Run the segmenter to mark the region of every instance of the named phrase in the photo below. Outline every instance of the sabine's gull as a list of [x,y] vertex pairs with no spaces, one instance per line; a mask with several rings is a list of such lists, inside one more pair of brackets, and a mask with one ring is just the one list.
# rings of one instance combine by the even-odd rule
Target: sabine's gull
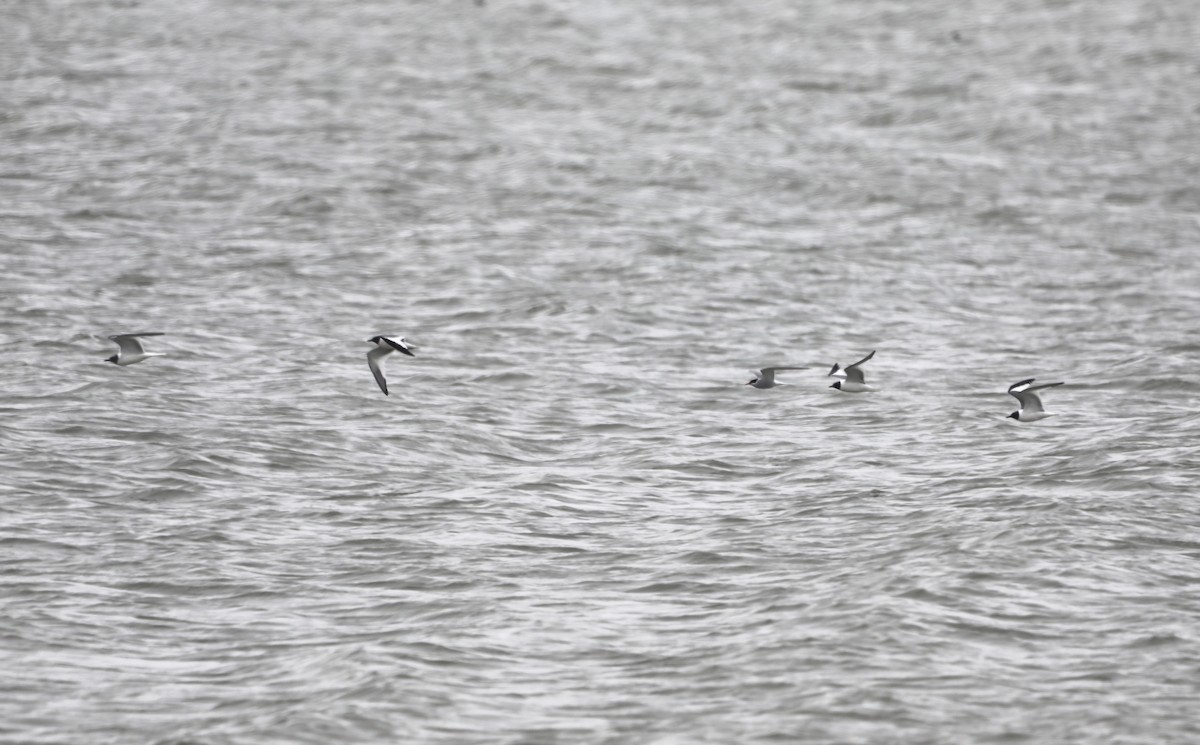
[[[860,366],[873,358],[875,354],[874,350],[864,358],[844,368],[845,379],[836,382],[829,387],[842,391],[853,393],[861,392],[876,391],[877,389],[865,383],[865,376]],[[838,366],[836,362],[828,375],[836,376],[838,372]]]
[[165,335],[162,332],[144,332],[140,333],[112,335],[107,337],[119,345],[118,353],[104,360],[120,366],[128,366],[156,356],[165,356],[165,353],[152,352],[146,353],[138,339],[142,337]]
[[1035,421],[1049,417],[1051,413],[1045,411],[1042,401],[1035,391],[1063,385],[1063,381],[1038,385],[1032,385],[1035,379],[1031,378],[1015,383],[1009,387],[1008,393],[1018,399],[1022,408],[1006,417],[1021,421]]
[[755,373],[755,377],[745,385],[750,385],[760,389],[766,389],[786,384],[780,382],[776,382],[775,377],[776,371],[785,370],[804,370],[810,368],[804,367],[765,367]]
[[399,351],[410,356],[415,356],[411,349],[416,347],[409,343],[402,337],[397,340],[393,340],[381,335],[370,338],[367,343],[372,343],[377,346],[367,353],[368,364],[380,389],[385,395],[389,395],[386,380],[382,370],[383,358],[395,351]]

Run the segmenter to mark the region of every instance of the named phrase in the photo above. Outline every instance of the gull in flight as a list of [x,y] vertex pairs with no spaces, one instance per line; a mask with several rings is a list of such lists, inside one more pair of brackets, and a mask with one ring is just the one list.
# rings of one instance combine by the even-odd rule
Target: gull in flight
[[810,368],[804,367],[765,367],[755,373],[755,377],[746,384],[761,389],[766,389],[786,384],[775,381],[775,372],[782,370],[804,370]]
[[397,340],[393,340],[381,335],[370,338],[367,343],[372,343],[377,346],[367,353],[368,364],[380,389],[385,395],[389,395],[386,381],[382,369],[383,359],[394,351],[398,351],[410,356],[415,356],[411,350],[416,346],[409,343],[402,337]]
[[141,333],[112,335],[107,337],[119,345],[118,353],[104,360],[120,366],[128,366],[142,361],[152,357],[165,356],[165,353],[154,352],[150,353],[145,352],[139,340],[140,337],[157,336],[164,334],[161,332],[145,332]]
[[[865,384],[865,376],[860,366],[873,358],[875,354],[875,350],[857,362],[847,366],[843,369],[844,380],[839,380],[829,387],[851,393],[875,391],[879,389]],[[827,376],[841,377],[838,372],[839,366],[836,362]]]
[[1063,385],[1063,381],[1038,385],[1032,385],[1035,379],[1031,378],[1016,383],[1009,387],[1008,393],[1018,399],[1022,408],[1006,417],[1021,421],[1035,421],[1049,417],[1051,413],[1045,411],[1043,404],[1039,396],[1035,391]]

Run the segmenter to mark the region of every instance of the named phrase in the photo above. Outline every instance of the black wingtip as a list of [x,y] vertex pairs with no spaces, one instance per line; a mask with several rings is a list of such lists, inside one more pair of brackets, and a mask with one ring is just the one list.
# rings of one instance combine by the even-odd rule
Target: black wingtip
[[410,356],[415,356],[415,354],[404,345],[390,339],[381,336],[380,339],[393,349],[401,352]]
[[845,369],[856,368],[871,360],[875,356],[876,352],[874,349],[868,355],[849,366]]
[[1009,386],[1008,391],[1011,393],[1014,389],[1024,385],[1030,384],[1034,382],[1035,378],[1031,378],[1019,381]]

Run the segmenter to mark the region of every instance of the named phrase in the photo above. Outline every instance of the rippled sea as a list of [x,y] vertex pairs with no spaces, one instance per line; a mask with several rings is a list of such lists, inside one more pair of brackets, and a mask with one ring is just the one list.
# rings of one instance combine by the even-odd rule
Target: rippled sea
[[[1200,743],[1200,44],[1200,5],[1153,0],[843,1],[425,0],[24,0],[0,5],[0,737],[4,743],[665,745],[777,743]],[[1025,377],[1067,383],[1045,394],[1050,420],[1019,424],[1007,386]],[[389,397],[377,390],[364,357],[375,334],[407,337],[418,356],[388,358]],[[161,358],[117,368],[108,334],[144,331]],[[871,352],[868,395],[834,391],[825,371]],[[767,391],[745,386],[755,367],[797,365]]]

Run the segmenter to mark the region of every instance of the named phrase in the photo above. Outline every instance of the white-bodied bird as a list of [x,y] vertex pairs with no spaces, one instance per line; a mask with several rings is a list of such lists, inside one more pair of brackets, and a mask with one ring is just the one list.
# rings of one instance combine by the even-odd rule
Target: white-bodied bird
[[783,370],[804,370],[810,368],[804,367],[765,367],[756,372],[754,378],[746,384],[761,389],[766,389],[786,384],[775,381],[775,372]]
[[[844,368],[845,379],[834,383],[829,387],[845,392],[854,393],[876,391],[877,388],[865,384],[865,375],[860,366],[873,358],[875,354],[874,350],[864,358]],[[839,366],[835,363],[827,376],[838,376]]]
[[163,332],[145,332],[141,333],[112,335],[107,337],[119,345],[119,352],[104,361],[113,363],[119,366],[128,366],[142,361],[152,357],[165,356],[165,353],[151,352],[145,352],[139,340],[140,337],[156,336],[163,335]]
[[416,346],[409,343],[402,337],[397,340],[393,340],[381,335],[370,338],[367,343],[372,343],[377,346],[367,353],[369,367],[383,394],[388,395],[387,383],[382,370],[383,359],[394,351],[398,351],[410,356],[415,356],[411,350]]
[[1031,378],[1015,383],[1009,387],[1008,393],[1018,399],[1022,408],[1007,416],[1018,421],[1035,421],[1052,416],[1051,412],[1046,412],[1039,395],[1034,391],[1064,385],[1063,381],[1032,386],[1035,379]]

